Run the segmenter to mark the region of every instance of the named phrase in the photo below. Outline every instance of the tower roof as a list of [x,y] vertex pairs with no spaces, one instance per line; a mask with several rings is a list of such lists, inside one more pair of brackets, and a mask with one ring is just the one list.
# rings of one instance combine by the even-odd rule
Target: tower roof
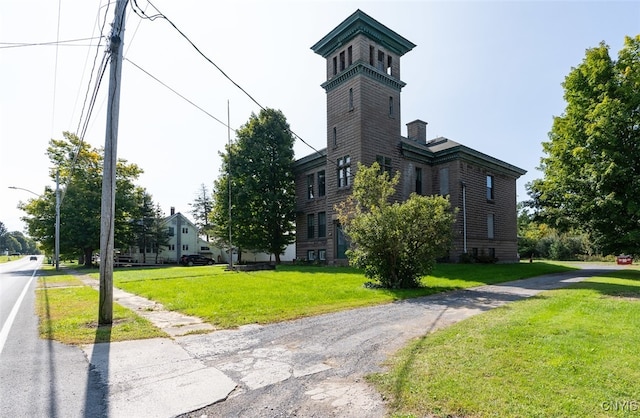
[[382,45],[391,51],[401,56],[413,49],[416,45],[372,18],[370,16],[358,9],[323,38],[311,47],[314,52],[326,58],[329,55],[349,41],[358,34],[363,34]]

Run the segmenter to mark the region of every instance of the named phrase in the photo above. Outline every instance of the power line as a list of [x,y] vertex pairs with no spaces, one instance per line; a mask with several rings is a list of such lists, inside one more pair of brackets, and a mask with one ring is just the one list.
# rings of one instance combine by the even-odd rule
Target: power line
[[[133,10],[137,14],[143,19],[154,20],[160,18],[166,20],[201,56],[212,65],[226,78],[241,91],[262,110],[266,110],[266,108],[262,105],[251,95],[228,75],[196,46],[190,38],[186,35],[165,15],[149,0],[146,1],[159,13],[149,17],[137,4],[137,0],[133,0],[132,2],[136,7],[132,6]],[[307,142],[288,127],[284,128],[292,135],[306,145],[316,153],[322,155],[320,151]],[[338,164],[333,161],[330,162],[338,168],[339,168]]]
[[91,37],[89,38],[83,38],[68,40],[61,41],[41,42],[37,43],[11,42],[0,42],[0,49],[17,48],[21,47],[44,46],[57,46],[61,45],[66,46],[87,46],[85,45],[66,45],[66,44],[84,41],[89,41],[99,39],[102,37]]
[[235,129],[232,128],[225,123],[208,112],[187,98],[163,82],[153,75],[151,74],[129,59],[125,57],[124,59],[130,63],[150,77],[175,94],[190,104],[210,117],[216,121],[229,129],[233,130],[235,133]]

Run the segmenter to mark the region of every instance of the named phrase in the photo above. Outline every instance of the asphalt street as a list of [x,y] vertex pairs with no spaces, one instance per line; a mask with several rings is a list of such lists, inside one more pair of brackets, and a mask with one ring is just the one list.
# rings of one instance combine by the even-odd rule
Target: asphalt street
[[6,336],[0,347],[0,417],[102,417],[106,403],[104,387],[98,382],[99,376],[91,372],[90,367],[82,351],[78,348],[39,338],[38,323],[34,304],[37,279],[36,272],[42,261],[42,256],[36,261],[30,261],[28,257],[0,265],[0,291],[1,333]]

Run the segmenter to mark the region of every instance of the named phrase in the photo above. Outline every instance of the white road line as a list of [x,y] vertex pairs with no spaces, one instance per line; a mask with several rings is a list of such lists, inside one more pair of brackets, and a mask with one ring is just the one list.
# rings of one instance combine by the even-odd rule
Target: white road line
[[3,325],[0,334],[0,355],[2,352],[7,338],[20,306],[26,294],[28,289],[36,274],[37,270],[34,270],[32,275],[30,279],[26,284],[17,300],[16,301],[7,319]]

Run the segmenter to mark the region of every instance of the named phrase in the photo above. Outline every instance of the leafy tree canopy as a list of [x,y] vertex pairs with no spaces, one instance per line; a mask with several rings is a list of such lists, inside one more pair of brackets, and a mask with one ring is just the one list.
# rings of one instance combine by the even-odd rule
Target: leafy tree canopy
[[[72,133],[64,132],[64,140],[51,139],[47,152],[52,165],[50,176],[55,183],[56,171],[59,170],[61,193],[60,220],[60,255],[67,257],[82,256],[87,267],[91,262],[92,253],[99,248],[102,181],[103,153],[91,147]],[[115,247],[127,246],[134,241],[134,230],[131,219],[136,217],[138,209],[135,197],[136,187],[133,182],[143,171],[137,166],[119,158],[116,170],[116,182]],[[56,196],[53,188],[47,187],[41,197],[30,200],[19,207],[27,214],[22,219],[26,222],[29,235],[41,243],[46,252],[53,253],[54,249]]]
[[294,158],[293,146],[294,140],[285,117],[279,110],[265,109],[258,115],[252,114],[248,122],[236,131],[237,141],[226,148],[226,153],[222,154],[223,163],[221,168],[222,174],[215,184],[214,205],[212,219],[216,237],[228,243],[229,225],[229,183],[231,186],[231,220],[232,244],[242,249],[261,251],[274,254],[276,262],[280,263],[280,255],[294,239],[295,201],[295,189],[293,168]]
[[527,185],[531,206],[535,208],[541,219],[562,231],[573,228],[583,230],[592,237],[605,254],[640,253],[640,35],[627,38],[616,62],[609,57],[609,46],[602,43],[597,47],[588,50],[581,64],[570,71],[563,84],[566,109],[561,116],[555,117],[548,141],[543,143],[544,156],[539,167],[545,176]]

